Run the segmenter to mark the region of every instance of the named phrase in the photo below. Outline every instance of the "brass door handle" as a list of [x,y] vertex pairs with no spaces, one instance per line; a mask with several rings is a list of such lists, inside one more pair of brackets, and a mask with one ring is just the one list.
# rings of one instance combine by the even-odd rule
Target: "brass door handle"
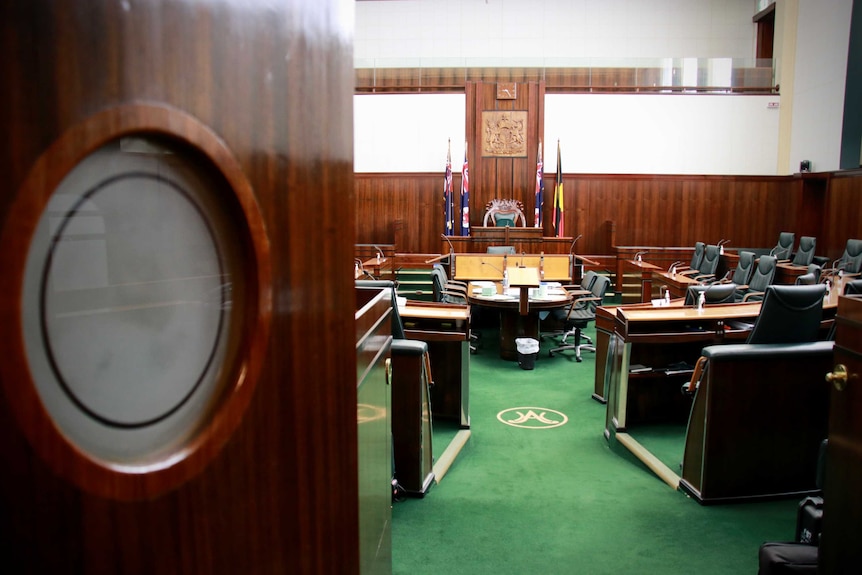
[[848,380],[848,373],[845,365],[841,364],[837,364],[834,368],[832,372],[827,373],[825,377],[826,381],[832,383],[834,387],[837,391],[843,391],[846,387]]

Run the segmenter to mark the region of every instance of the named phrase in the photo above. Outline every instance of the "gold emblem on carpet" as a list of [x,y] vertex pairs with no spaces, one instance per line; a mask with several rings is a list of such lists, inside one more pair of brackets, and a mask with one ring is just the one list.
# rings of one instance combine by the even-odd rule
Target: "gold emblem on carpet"
[[497,414],[497,419],[504,424],[516,427],[528,429],[547,429],[561,426],[567,423],[568,419],[566,415],[561,412],[552,409],[539,407],[517,407],[504,410]]

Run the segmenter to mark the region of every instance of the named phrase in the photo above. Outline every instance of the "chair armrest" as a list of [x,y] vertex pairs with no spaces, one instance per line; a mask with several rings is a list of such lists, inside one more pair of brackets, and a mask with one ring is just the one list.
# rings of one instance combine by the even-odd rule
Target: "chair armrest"
[[690,269],[686,269],[682,270],[677,269],[676,272],[679,275],[695,275],[699,273],[699,270],[697,270],[689,268]]
[[760,291],[756,291],[754,292],[750,292],[745,294],[742,301],[744,302],[748,301],[751,297],[758,296],[763,296],[765,292]]
[[697,281],[702,281],[711,278],[715,278],[714,274],[701,274],[703,275],[698,275],[693,278]]

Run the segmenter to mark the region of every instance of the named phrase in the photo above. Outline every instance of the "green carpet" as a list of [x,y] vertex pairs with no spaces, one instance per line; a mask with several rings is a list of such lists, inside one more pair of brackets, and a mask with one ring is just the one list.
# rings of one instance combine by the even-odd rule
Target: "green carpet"
[[[791,540],[795,526],[796,500],[703,507],[680,492],[671,489],[632,457],[610,448],[603,435],[605,407],[591,398],[595,354],[585,352],[582,364],[567,356],[548,357],[546,351],[554,342],[544,342],[534,370],[522,370],[517,363],[499,359],[495,333],[486,331],[478,354],[472,356],[470,381],[471,437],[440,483],[431,488],[424,499],[410,499],[393,505],[393,573],[403,575],[488,574],[735,574],[756,573],[758,547],[765,540]],[[498,421],[498,412],[512,408],[562,422],[559,412],[569,419],[564,425],[545,429],[513,427]],[[681,443],[674,446],[673,433],[660,433],[643,441],[677,469],[681,456]],[[441,426],[441,444],[453,433]],[[436,444],[438,438],[435,433],[435,455],[446,446]]]

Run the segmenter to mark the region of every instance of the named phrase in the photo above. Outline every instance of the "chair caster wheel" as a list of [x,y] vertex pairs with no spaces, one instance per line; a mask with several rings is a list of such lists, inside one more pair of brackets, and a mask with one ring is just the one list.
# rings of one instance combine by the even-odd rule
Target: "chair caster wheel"
[[582,358],[580,357],[576,357],[576,361],[578,362],[582,362]]

